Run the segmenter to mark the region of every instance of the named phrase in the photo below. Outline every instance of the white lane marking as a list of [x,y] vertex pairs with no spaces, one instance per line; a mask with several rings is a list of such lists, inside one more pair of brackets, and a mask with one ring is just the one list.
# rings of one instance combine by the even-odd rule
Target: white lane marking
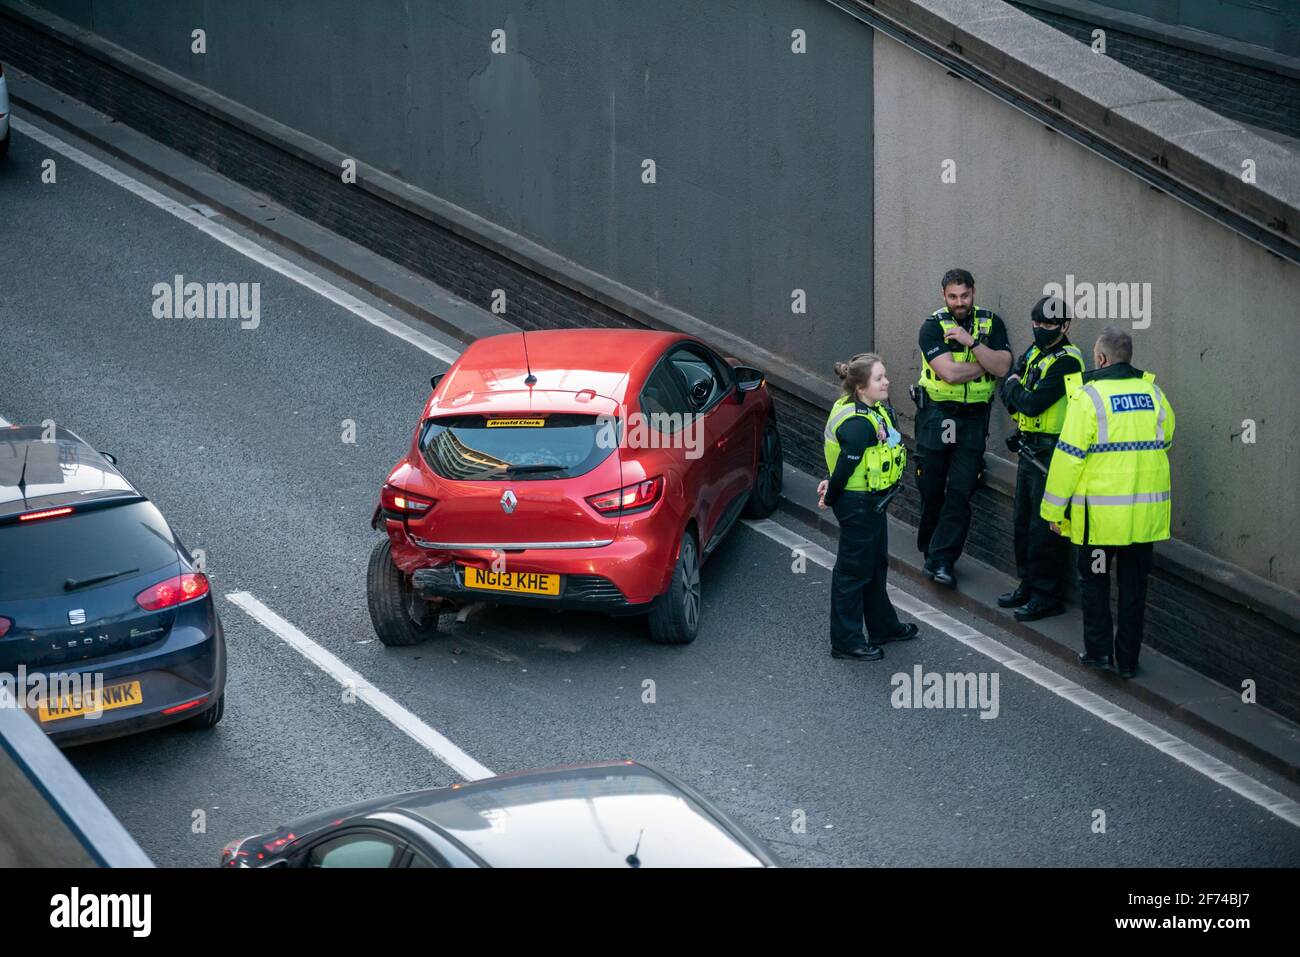
[[226,227],[207,218],[199,212],[162,194],[146,185],[21,119],[13,118],[12,123],[20,133],[65,156],[89,170],[169,213],[245,256],[309,289],[381,329],[447,363],[455,362],[457,351],[381,312],[352,295]]
[[[1294,826],[1300,827],[1300,803],[1226,764],[1211,755],[1042,665],[1015,652],[1010,648],[916,597],[890,585],[887,593],[897,609],[925,623],[997,662],[1001,666],[1026,678],[1209,778],[1218,784],[1259,805]],[[744,520],[750,528],[790,549],[800,549],[806,558],[827,569],[834,568],[835,557],[832,553],[772,520]]]
[[226,598],[239,607],[343,686],[353,688],[358,699],[364,701],[385,718],[432,753],[442,762],[462,777],[470,781],[493,777],[494,773],[471,757],[439,732],[428,725],[392,698],[372,685],[361,675],[247,592],[227,593]]

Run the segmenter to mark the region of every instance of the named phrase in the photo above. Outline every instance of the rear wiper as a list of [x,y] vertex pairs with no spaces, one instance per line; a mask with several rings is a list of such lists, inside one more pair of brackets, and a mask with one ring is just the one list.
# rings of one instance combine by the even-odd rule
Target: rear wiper
[[64,584],[65,591],[71,591],[87,586],[104,582],[128,574],[138,572],[140,568],[131,568],[119,571],[81,579],[67,579]]
[[567,471],[567,466],[555,464],[539,464],[537,465],[526,465],[508,466],[505,471],[511,475],[557,471]]

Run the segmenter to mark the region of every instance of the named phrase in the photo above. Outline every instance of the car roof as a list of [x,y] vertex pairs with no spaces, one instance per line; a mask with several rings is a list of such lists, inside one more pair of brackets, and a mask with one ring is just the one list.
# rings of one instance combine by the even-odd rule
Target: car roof
[[467,395],[476,398],[528,389],[525,379],[530,371],[537,381],[531,384],[532,389],[573,394],[588,390],[617,402],[625,401],[629,385],[638,385],[661,354],[674,342],[692,339],[684,334],[649,330],[621,329],[564,329],[509,333],[477,340],[461,355],[440,387],[433,408],[444,408],[458,400],[463,408]]
[[436,827],[488,865],[514,867],[546,866],[617,867],[640,866],[701,866],[754,867],[774,863],[759,844],[700,797],[658,771],[630,760],[577,765],[510,774],[408,796],[394,807]]
[[31,510],[120,497],[143,497],[107,459],[71,431],[56,425],[52,433],[42,426],[13,426],[0,429],[0,518]]

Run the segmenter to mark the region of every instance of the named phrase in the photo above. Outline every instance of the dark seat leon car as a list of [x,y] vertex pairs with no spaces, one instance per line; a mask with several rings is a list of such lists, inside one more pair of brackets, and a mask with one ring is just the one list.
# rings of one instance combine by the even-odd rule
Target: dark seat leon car
[[56,743],[67,746],[177,723],[203,729],[214,726],[223,715],[226,656],[223,634],[207,580],[154,504],[122,475],[111,456],[103,455],[67,429],[13,426],[0,430],[0,669],[9,689]]
[[775,866],[776,861],[758,841],[701,796],[663,772],[627,759],[506,774],[469,783],[379,798],[298,819],[272,832],[232,841],[223,849],[220,864],[225,867],[364,868],[491,867],[711,867],[744,868]]

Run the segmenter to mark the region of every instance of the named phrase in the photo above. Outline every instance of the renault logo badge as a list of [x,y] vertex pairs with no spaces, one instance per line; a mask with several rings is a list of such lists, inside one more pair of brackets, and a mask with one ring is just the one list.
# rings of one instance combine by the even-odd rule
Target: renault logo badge
[[70,625],[79,625],[86,623],[86,613],[84,609],[73,609],[68,611],[68,620]]
[[512,490],[507,489],[502,495],[500,502],[503,512],[508,515],[512,514],[516,507],[518,501],[516,496]]

